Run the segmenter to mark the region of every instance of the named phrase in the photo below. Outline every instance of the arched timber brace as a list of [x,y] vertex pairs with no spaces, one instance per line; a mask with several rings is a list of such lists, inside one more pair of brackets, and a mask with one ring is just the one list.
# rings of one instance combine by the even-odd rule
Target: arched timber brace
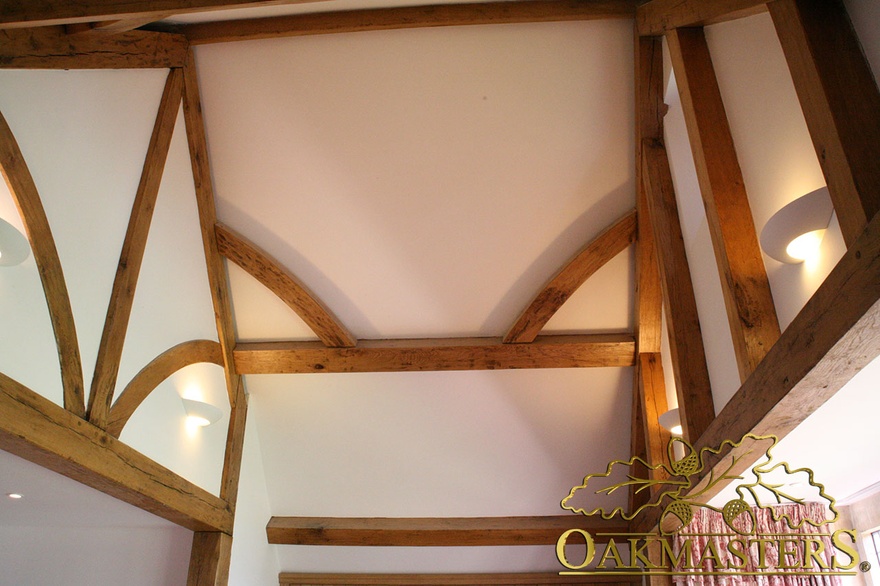
[[526,343],[533,342],[541,330],[558,310],[584,282],[611,259],[624,250],[634,241],[636,229],[636,214],[633,210],[606,229],[588,244],[551,279],[523,311],[504,337],[504,343]]
[[357,340],[316,296],[309,291],[294,275],[263,250],[240,234],[225,225],[217,223],[215,230],[219,253],[238,265],[271,291],[291,308],[307,324],[327,347],[352,347],[357,344]]
[[118,438],[129,419],[137,408],[157,386],[174,373],[187,366],[198,363],[212,363],[222,367],[223,363],[220,344],[209,340],[194,340],[179,344],[163,352],[138,372],[115,401],[110,411],[106,429],[109,434]]
[[78,417],[85,417],[84,381],[76,331],[68,292],[56,246],[38,191],[18,145],[4,117],[0,113],[0,169],[21,216],[41,279],[56,340],[60,364],[65,408]]
[[145,251],[152,218],[176,120],[180,107],[183,86],[182,69],[172,69],[167,78],[132,209],[126,234],[123,244],[107,311],[104,328],[98,352],[89,400],[89,420],[100,427],[106,427],[111,402],[116,385],[119,366],[140,270]]

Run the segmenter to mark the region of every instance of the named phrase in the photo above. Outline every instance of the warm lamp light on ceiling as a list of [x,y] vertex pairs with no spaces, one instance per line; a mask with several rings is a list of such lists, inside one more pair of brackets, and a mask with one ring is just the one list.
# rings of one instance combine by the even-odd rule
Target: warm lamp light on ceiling
[[0,266],[12,266],[20,264],[26,260],[29,255],[30,249],[28,242],[24,235],[15,227],[1,218],[0,219]]
[[672,435],[681,436],[683,432],[678,408],[674,408],[660,415],[658,419],[660,425],[669,431]]
[[767,255],[781,262],[795,264],[815,258],[819,251],[822,240],[833,212],[833,207],[827,187],[822,187],[799,198],[783,207],[770,218],[761,233],[760,242],[762,248]]
[[199,401],[184,398],[182,400],[188,421],[196,426],[202,427],[210,425],[220,420],[224,413],[218,408],[210,404]]

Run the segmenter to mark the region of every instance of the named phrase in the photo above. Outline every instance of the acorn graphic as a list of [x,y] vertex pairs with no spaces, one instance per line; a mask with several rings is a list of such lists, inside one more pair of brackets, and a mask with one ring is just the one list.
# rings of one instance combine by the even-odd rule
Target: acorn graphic
[[[702,469],[698,454],[687,442],[680,438],[672,438],[667,445],[667,453],[671,468],[674,474],[680,476],[689,477]],[[682,459],[675,459],[674,446],[676,442],[682,443],[687,451]]]
[[660,525],[662,533],[668,535],[676,532],[686,526],[693,520],[694,514],[693,507],[687,502],[679,500],[673,500],[664,510],[661,516],[661,521]]
[[722,515],[725,522],[732,530],[741,535],[749,535],[753,533],[756,525],[755,514],[747,502],[741,499],[735,499],[726,503],[722,509]]

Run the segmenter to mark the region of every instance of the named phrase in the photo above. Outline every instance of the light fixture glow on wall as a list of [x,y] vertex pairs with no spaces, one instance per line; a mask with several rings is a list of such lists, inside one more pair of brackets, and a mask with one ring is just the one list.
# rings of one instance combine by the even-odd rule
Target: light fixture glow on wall
[[822,187],[799,198],[783,207],[772,216],[762,230],[760,238],[761,247],[767,255],[781,262],[795,264],[814,258],[818,252],[833,212],[833,207],[827,187]]
[[182,400],[188,421],[194,425],[202,427],[210,425],[218,421],[222,418],[223,414],[222,410],[210,404],[199,401],[184,398]]
[[11,266],[20,264],[26,260],[30,252],[30,248],[27,240],[23,234],[11,224],[0,218],[0,266]]
[[658,419],[660,425],[669,431],[672,435],[681,436],[683,432],[678,408],[674,408],[660,415]]

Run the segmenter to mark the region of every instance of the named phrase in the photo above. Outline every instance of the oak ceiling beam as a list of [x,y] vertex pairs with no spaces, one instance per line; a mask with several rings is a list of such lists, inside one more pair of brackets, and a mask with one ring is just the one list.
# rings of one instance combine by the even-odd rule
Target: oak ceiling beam
[[126,234],[123,243],[112,289],[98,351],[88,404],[89,421],[105,429],[116,385],[119,367],[141,266],[145,251],[152,218],[175,124],[181,103],[183,87],[182,69],[176,68],[171,70],[167,78],[146,155],[140,180],[133,203]]
[[767,0],[652,0],[639,6],[636,12],[636,23],[638,34],[642,36],[657,36],[676,28],[706,25],[756,14],[767,10]]
[[163,352],[144,367],[138,373],[128,384],[113,404],[109,414],[106,432],[114,437],[119,438],[124,427],[137,408],[155,388],[170,376],[184,367],[198,363],[211,363],[222,366],[223,362],[219,343],[208,340],[194,340],[179,344]]
[[702,28],[679,28],[666,33],[666,38],[678,88],[720,278],[729,326],[741,382],[748,377],[779,337],[780,329],[749,202],[735,147],[705,36]]
[[179,27],[179,31],[186,35],[192,44],[201,44],[311,35],[429,27],[585,20],[616,18],[633,18],[635,11],[635,0],[523,0],[516,2],[494,2],[463,4],[449,4],[303,14],[265,18],[192,24]]
[[242,268],[283,301],[307,324],[327,347],[352,347],[357,344],[357,340],[319,299],[294,275],[262,249],[239,233],[224,225],[218,223],[215,227],[216,236],[219,253]]
[[820,165],[823,171],[846,244],[850,246],[862,232],[867,223],[880,211],[880,159],[877,155],[877,146],[880,142],[880,91],[842,2],[835,0],[817,1],[779,0],[770,4],[770,12],[785,55]]
[[634,338],[629,334],[540,336],[531,344],[504,344],[500,338],[451,338],[372,340],[360,340],[355,348],[328,348],[319,342],[293,342],[239,343],[235,350],[236,369],[241,374],[266,374],[433,371],[592,367],[625,367],[634,365]]
[[37,27],[84,22],[136,19],[152,22],[174,14],[183,14],[215,10],[253,7],[321,1],[322,0],[84,0],[73,2],[66,0],[0,0],[0,29],[9,28]]
[[684,437],[692,442],[701,436],[715,416],[707,365],[693,287],[681,229],[673,182],[665,147],[655,139],[644,139],[642,145],[643,179],[659,262],[664,305],[666,310],[671,355]]
[[188,569],[187,586],[227,586],[231,559],[232,535],[220,532],[194,532],[193,536],[189,568]]
[[20,214],[38,270],[46,299],[59,357],[64,407],[78,417],[85,417],[85,403],[83,374],[74,318],[60,260],[48,220],[35,184],[16,140],[4,117],[0,113],[0,169]]
[[559,584],[583,585],[611,583],[620,585],[625,584],[642,584],[641,576],[562,576],[557,573],[498,573],[468,574],[463,573],[445,574],[358,574],[354,573],[346,574],[291,573],[283,572],[279,574],[279,586],[496,586],[500,584],[507,586],[547,586]]
[[183,35],[142,31],[132,31],[109,35],[85,33],[67,34],[63,26],[41,28],[0,30],[0,68],[11,69],[72,69],[179,68],[184,64],[188,43]]
[[194,531],[205,530],[231,532],[234,517],[222,500],[163,467],[100,429],[0,373],[0,448]]
[[272,517],[266,527],[269,544],[343,546],[498,546],[555,544],[562,533],[571,528],[583,528],[596,536],[597,541],[607,541],[607,534],[627,532],[627,523],[618,519],[609,520],[581,515],[561,515],[538,517],[393,518]]
[[504,343],[528,343],[533,342],[545,325],[570,297],[597,271],[618,254],[624,250],[635,240],[636,230],[636,212],[633,210],[607,228],[577,253],[543,288],[523,311],[504,337]]

